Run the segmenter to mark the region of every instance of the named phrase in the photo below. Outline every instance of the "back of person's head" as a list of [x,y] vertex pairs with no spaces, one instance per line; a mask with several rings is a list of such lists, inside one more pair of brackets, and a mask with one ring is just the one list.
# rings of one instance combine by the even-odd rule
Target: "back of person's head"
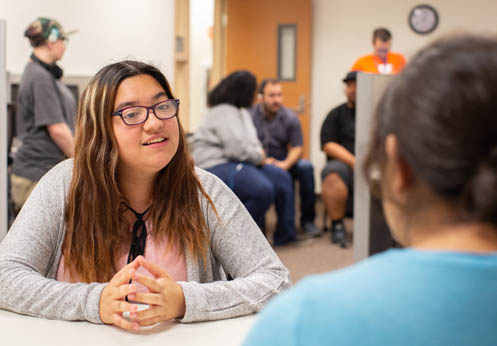
[[48,42],[54,42],[58,40],[62,40],[67,39],[67,35],[71,33],[66,33],[59,22],[53,19],[43,17],[39,17],[28,26],[23,35],[28,38],[32,47],[34,48],[39,47],[44,45]]
[[383,27],[379,27],[381,28],[378,28],[373,31],[373,36],[372,41],[374,44],[376,40],[379,39],[384,42],[391,40],[392,36],[391,32],[387,29]]
[[372,183],[379,170],[380,185],[384,182],[386,157],[385,146],[386,137],[392,134],[397,138],[398,154],[410,169],[414,186],[426,186],[432,194],[457,210],[456,220],[467,222],[482,222],[497,225],[497,40],[493,38],[463,36],[444,39],[436,42],[421,51],[413,58],[404,71],[393,80],[380,101],[376,111],[376,122],[369,153],[364,166],[367,179]]
[[220,104],[225,103],[233,105],[238,108],[247,108],[251,106],[253,102],[254,96],[257,86],[256,77],[248,71],[243,70],[233,72],[219,82],[217,86],[209,93],[207,102],[209,106],[213,107]]

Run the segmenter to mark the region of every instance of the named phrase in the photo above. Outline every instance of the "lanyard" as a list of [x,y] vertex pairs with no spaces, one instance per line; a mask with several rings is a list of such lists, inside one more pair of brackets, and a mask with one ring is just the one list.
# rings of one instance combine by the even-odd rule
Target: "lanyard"
[[147,233],[145,222],[143,219],[144,215],[150,210],[151,206],[150,206],[142,213],[137,212],[128,205],[127,204],[128,209],[132,211],[135,215],[137,219],[134,224],[132,232],[132,240],[128,256],[127,262],[128,264],[134,260],[137,257],[141,255],[143,256],[145,252]]

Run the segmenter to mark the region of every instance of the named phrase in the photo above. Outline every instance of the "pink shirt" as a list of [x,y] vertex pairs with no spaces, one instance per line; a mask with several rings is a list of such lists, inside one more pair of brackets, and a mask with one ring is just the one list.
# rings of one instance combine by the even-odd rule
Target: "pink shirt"
[[[168,245],[167,239],[164,239],[161,243],[156,243],[152,238],[152,226],[148,219],[146,222],[147,232],[147,238],[144,257],[149,261],[159,265],[164,268],[175,281],[186,281],[187,279],[186,263],[185,256],[180,254],[177,247],[173,245],[170,250],[166,252],[166,249]],[[68,282],[77,282],[80,280],[71,280],[68,273],[65,272],[64,260],[64,256],[61,256],[57,271],[56,278],[57,281]],[[129,248],[127,248],[121,254],[117,263],[117,269],[119,270],[124,267],[127,263]],[[146,276],[153,277],[148,271],[143,268],[139,268],[136,273]],[[144,287],[138,284],[138,291],[145,291]],[[130,231],[133,229],[130,226]]]

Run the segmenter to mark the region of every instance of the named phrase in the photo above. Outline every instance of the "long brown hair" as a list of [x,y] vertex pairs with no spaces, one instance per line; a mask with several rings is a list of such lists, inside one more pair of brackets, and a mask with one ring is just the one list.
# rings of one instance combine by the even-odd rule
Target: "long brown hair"
[[[87,282],[108,282],[117,271],[116,263],[118,256],[131,244],[131,232],[126,232],[128,224],[123,215],[123,204],[126,200],[119,190],[117,170],[119,159],[117,145],[112,128],[111,116],[117,91],[121,82],[130,77],[145,74],[154,78],[163,88],[169,98],[174,99],[169,85],[163,74],[153,66],[133,61],[124,61],[103,67],[92,79],[84,91],[78,106],[76,125],[74,167],[65,210],[66,231],[62,249],[66,268],[72,279]],[[195,173],[193,161],[188,151],[184,132],[177,116],[179,131],[179,142],[177,151],[170,163],[158,173],[152,188],[152,198],[153,202],[150,215],[152,223],[154,240],[162,240],[167,237],[169,246],[175,244],[183,255],[186,250],[196,257],[205,259],[210,237],[200,204],[200,193],[207,198],[211,207],[215,210],[213,203],[202,187]]]

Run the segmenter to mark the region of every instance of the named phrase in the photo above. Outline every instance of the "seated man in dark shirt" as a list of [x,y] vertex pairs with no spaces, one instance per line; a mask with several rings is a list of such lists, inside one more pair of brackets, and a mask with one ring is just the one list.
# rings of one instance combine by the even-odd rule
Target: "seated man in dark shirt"
[[315,187],[313,169],[312,165],[309,161],[301,159],[303,148],[302,132],[300,122],[295,112],[282,105],[282,86],[277,80],[267,79],[261,83],[258,96],[262,102],[251,109],[252,118],[257,131],[258,137],[262,144],[267,156],[265,163],[277,166],[289,172],[295,180],[299,180],[300,192],[301,218],[300,223],[302,231],[309,236],[319,236],[323,233],[314,225],[315,211]]
[[356,93],[356,71],[347,73],[344,79],[347,102],[340,105],[331,110],[324,121],[321,130],[321,147],[327,157],[327,162],[322,172],[322,196],[328,216],[332,219],[332,228],[331,239],[333,243],[337,243],[346,248],[346,233],[343,220],[347,212],[351,214],[353,205],[353,182],[355,159],[355,115]]

